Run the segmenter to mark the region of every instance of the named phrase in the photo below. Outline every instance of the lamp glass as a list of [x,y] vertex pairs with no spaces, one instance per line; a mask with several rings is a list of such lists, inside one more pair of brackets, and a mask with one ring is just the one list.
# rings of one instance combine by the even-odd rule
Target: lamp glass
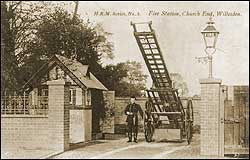
[[219,33],[217,32],[204,32],[202,33],[203,35],[206,47],[207,48],[215,48],[216,47],[216,43],[218,36]]

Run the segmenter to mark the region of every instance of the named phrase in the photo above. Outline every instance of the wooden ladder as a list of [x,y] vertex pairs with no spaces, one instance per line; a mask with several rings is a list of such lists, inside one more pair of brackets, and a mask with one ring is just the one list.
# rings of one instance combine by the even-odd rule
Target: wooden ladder
[[[169,107],[167,108],[167,112],[174,112],[184,114],[184,110],[180,101],[177,90],[172,88],[172,82],[167,69],[164,59],[157,40],[156,37],[154,30],[152,28],[152,22],[140,23],[133,23],[131,22],[132,27],[133,25],[134,31],[134,35],[141,52],[148,69],[152,79],[154,87],[147,91],[148,98],[150,99],[153,104],[155,113],[156,112],[163,112],[163,107],[165,103],[169,103]],[[137,31],[137,29],[136,25],[140,25],[142,24],[148,24],[149,30],[150,31]],[[178,119],[176,118],[170,118],[174,116],[171,116],[168,118],[173,119]]]

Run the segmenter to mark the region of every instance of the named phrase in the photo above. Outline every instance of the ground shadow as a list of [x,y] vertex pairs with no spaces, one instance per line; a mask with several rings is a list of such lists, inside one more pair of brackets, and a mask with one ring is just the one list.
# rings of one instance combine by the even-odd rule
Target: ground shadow
[[96,140],[88,142],[71,143],[70,142],[69,149],[70,150],[72,150],[80,148],[89,146],[99,144],[107,143],[107,142]]
[[155,142],[164,143],[182,143],[186,141],[184,140],[179,140],[181,139],[175,140],[162,139]]

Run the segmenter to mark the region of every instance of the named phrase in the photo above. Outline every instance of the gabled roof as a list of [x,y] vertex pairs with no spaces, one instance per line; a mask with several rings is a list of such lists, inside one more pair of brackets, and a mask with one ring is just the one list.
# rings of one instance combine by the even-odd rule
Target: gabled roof
[[104,90],[109,90],[90,72],[88,71],[89,67],[88,65],[84,65],[79,62],[75,60],[69,59],[65,57],[59,55],[55,55],[50,58],[48,63],[43,65],[26,83],[23,87],[24,88],[29,84],[40,74],[45,74],[44,70],[47,70],[47,72],[56,64],[65,72],[66,72],[73,81],[82,88],[84,89],[86,88]]
[[79,62],[78,61],[69,59],[63,56],[57,55],[55,55],[67,68],[71,70],[71,72],[73,72],[76,74],[74,75],[85,76],[87,75],[88,69],[89,68],[88,65],[84,65]]

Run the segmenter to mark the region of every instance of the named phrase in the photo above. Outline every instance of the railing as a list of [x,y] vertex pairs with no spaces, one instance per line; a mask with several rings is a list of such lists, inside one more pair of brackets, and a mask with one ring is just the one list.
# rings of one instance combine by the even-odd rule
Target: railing
[[21,95],[23,96],[17,95],[1,95],[1,114],[4,115],[21,115],[19,114],[28,115],[47,115],[48,113],[48,96],[37,96],[37,98],[36,100],[34,99],[32,104],[32,97],[28,95]]

